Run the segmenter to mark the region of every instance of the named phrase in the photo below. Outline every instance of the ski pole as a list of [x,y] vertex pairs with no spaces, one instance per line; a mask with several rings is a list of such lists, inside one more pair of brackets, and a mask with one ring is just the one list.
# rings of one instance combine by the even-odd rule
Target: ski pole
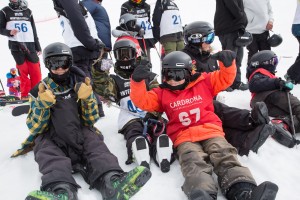
[[290,117],[291,119],[292,133],[292,134],[294,141],[296,141],[295,134],[295,129],[293,115],[291,105],[289,91],[286,92],[287,96],[288,104]]

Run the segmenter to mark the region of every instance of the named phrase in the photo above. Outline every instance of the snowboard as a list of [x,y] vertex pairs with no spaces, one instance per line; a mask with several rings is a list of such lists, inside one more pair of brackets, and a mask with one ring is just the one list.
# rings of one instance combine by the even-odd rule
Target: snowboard
[[23,104],[25,105],[20,105],[13,108],[12,111],[12,115],[15,116],[19,116],[23,114],[27,114],[29,112],[30,106],[29,104]]
[[0,106],[4,106],[12,104],[21,104],[29,101],[27,100],[4,100],[0,99]]
[[36,190],[31,192],[30,192],[26,198],[24,199],[27,200],[68,200],[68,197],[67,196],[63,194],[57,195],[55,193],[51,192]]

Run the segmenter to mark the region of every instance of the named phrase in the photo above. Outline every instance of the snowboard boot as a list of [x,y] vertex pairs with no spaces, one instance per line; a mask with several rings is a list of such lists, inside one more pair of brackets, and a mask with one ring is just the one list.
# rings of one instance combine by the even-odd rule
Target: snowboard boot
[[278,186],[275,184],[271,182],[266,181],[257,186],[255,185],[250,183],[244,182],[237,183],[230,187],[229,191],[226,194],[227,199],[230,200],[275,200],[276,195],[278,190]]
[[139,166],[128,172],[125,172],[121,173],[117,171],[112,171],[105,174],[98,179],[95,184],[94,187],[101,192],[103,200],[127,200],[129,199],[141,189],[151,177],[151,171],[145,167],[141,166]]
[[276,140],[279,143],[287,147],[291,148],[295,146],[296,142],[291,133],[288,125],[284,120],[280,119],[272,119],[271,121],[273,125],[275,128],[275,132],[272,136],[272,138]]
[[173,144],[169,137],[165,134],[161,134],[157,139],[156,146],[156,161],[158,164],[162,172],[166,173],[167,172],[170,170],[170,167],[173,150]]
[[213,197],[206,192],[207,191],[199,190],[194,190],[188,195],[188,199],[191,200],[215,200],[216,198],[217,197]]
[[73,185],[69,183],[61,182],[57,183],[51,184],[49,186],[45,187],[45,191],[52,192],[59,196],[66,196],[68,200],[78,200],[77,193],[77,188]]
[[261,126],[264,126],[262,127],[258,127],[255,129],[253,134],[250,133],[249,137],[252,137],[252,139],[255,139],[253,144],[250,149],[251,150],[256,153],[257,153],[258,149],[264,144],[268,137],[274,134],[275,130],[272,125],[266,124]]
[[148,143],[144,137],[140,136],[133,141],[132,146],[133,158],[134,156],[135,161],[138,165],[146,167],[149,169],[150,169],[150,160],[149,147]]
[[262,124],[267,124],[271,121],[270,120],[268,112],[268,109],[265,103],[263,102],[256,102],[251,112],[250,116],[252,120],[252,122],[254,126]]

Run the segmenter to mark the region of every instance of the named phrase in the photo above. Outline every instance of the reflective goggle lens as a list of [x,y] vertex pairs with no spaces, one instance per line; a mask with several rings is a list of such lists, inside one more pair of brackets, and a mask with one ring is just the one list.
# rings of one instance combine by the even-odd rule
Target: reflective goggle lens
[[192,41],[190,42],[195,44],[199,43],[203,43],[210,44],[214,41],[215,34],[216,33],[212,32],[207,35],[203,36],[202,34],[198,33],[193,34],[189,37],[188,38],[189,41]]
[[46,59],[46,64],[47,68],[53,70],[57,70],[58,68],[67,69],[72,66],[72,61],[70,57],[68,56],[60,56],[58,57],[51,57]]
[[267,65],[273,65],[275,68],[278,64],[278,57],[276,56],[274,57],[269,60],[262,63],[262,64]]
[[171,69],[167,69],[163,71],[163,74],[165,81],[173,80],[177,81],[181,81],[181,80],[185,79],[185,74],[186,74],[185,70],[182,69],[178,70]]
[[135,58],[136,54],[135,49],[131,48],[120,48],[115,51],[115,55],[117,60],[130,60]]

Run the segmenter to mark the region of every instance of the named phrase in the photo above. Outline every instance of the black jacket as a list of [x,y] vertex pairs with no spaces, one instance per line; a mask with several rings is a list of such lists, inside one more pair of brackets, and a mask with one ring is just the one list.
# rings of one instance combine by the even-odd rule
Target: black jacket
[[75,62],[76,60],[89,59],[93,59],[98,58],[101,47],[102,47],[99,41],[99,40],[94,39],[91,35],[88,27],[83,16],[85,11],[82,6],[78,4],[77,0],[53,0],[54,5],[54,9],[57,11],[58,15],[63,15],[68,18],[71,24],[74,34],[76,37],[84,46],[73,47],[72,50],[73,55]]
[[215,33],[218,37],[218,35],[222,35],[236,31],[240,29],[245,29],[248,23],[246,14],[244,10],[243,0],[216,0],[216,9],[214,19],[214,25]]
[[210,53],[203,53],[205,54],[200,53],[199,49],[197,49],[194,47],[187,45],[186,45],[184,49],[182,51],[188,54],[192,59],[194,61],[198,72],[202,73],[203,72],[212,72],[219,69],[219,67],[217,61],[217,60],[211,58],[211,57]]

